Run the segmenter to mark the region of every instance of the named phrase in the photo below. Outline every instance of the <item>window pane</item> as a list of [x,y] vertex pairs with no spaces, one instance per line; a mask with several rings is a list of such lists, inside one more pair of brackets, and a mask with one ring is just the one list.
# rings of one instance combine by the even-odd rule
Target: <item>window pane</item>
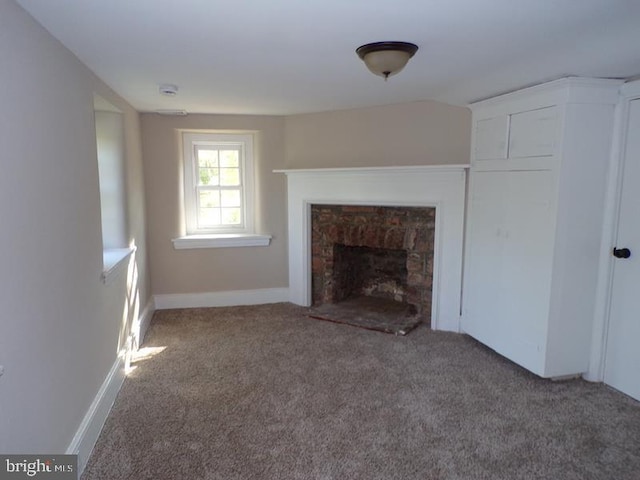
[[216,208],[200,208],[198,214],[198,224],[200,228],[204,228],[208,227],[219,226],[221,223],[221,218],[220,209]]
[[199,185],[219,185],[219,170],[216,168],[199,168]]
[[222,208],[222,224],[237,225],[241,224],[241,208]]
[[217,190],[201,190],[197,193],[199,193],[199,207],[204,208],[216,208],[220,206],[220,192]]
[[220,167],[228,167],[239,168],[239,150],[220,150]]
[[221,193],[221,206],[226,207],[238,207],[241,205],[241,201],[240,190],[223,190],[219,193]]
[[201,167],[218,167],[218,149],[211,149],[197,148],[196,152],[198,164]]
[[235,186],[240,185],[240,173],[239,169],[235,168],[220,168],[220,185],[227,186]]

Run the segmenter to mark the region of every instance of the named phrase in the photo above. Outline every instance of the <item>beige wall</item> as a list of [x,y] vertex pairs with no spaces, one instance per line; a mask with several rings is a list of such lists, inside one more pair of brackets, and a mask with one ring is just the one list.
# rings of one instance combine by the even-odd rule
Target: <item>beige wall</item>
[[[147,203],[152,282],[154,294],[192,293],[286,287],[288,283],[286,252],[286,190],[285,177],[271,171],[283,167],[284,153],[283,131],[284,121],[283,117],[227,115],[189,115],[185,117],[167,116],[150,113],[141,115],[145,180],[147,187]],[[194,130],[246,130],[257,131],[254,147],[256,167],[256,232],[274,235],[270,246],[254,247],[174,250],[171,240],[185,233],[182,194],[183,183],[179,129]]]
[[[163,116],[151,113],[141,115],[149,236],[150,267],[154,294],[197,293],[284,287],[288,286],[286,187],[285,175],[272,173],[273,169],[292,168],[346,167],[468,163],[469,158],[470,116],[468,109],[432,102],[417,103],[284,117],[217,115],[189,115],[185,117]],[[179,129],[204,130],[255,130],[260,132],[256,146],[257,172],[257,231],[275,236],[270,247],[175,250],[170,240],[184,234],[182,195],[182,171]]]
[[[1,378],[0,453],[53,453],[66,451],[85,414],[116,359],[133,319],[136,303],[140,309],[148,302],[150,293],[146,257],[144,190],[138,114],[98,79],[71,53],[11,0],[0,0],[0,147],[2,173],[0,177],[0,248],[4,253],[0,281],[0,364],[6,369]],[[136,279],[128,282],[126,269],[105,285],[102,281],[102,247],[100,202],[93,108],[93,93],[98,94],[122,110],[125,123],[128,237],[139,247],[136,256]]]
[[285,121],[286,161],[287,168],[308,168],[455,164],[469,163],[471,114],[467,108],[430,101],[403,104],[330,112],[289,116]]

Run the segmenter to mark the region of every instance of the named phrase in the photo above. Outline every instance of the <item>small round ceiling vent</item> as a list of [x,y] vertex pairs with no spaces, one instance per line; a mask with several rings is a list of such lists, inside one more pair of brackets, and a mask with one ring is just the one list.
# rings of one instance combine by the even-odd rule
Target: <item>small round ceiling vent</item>
[[176,85],[168,84],[161,84],[159,87],[159,93],[166,96],[176,96],[178,91],[178,87]]

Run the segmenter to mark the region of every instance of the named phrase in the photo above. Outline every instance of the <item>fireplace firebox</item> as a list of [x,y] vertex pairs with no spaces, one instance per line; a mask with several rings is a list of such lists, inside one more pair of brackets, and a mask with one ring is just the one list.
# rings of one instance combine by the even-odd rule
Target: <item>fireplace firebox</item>
[[312,300],[314,306],[330,303],[336,303],[359,296],[372,297],[402,304],[408,307],[406,310],[428,324],[431,317],[432,286],[434,251],[435,208],[428,207],[332,205],[311,205],[312,254]]

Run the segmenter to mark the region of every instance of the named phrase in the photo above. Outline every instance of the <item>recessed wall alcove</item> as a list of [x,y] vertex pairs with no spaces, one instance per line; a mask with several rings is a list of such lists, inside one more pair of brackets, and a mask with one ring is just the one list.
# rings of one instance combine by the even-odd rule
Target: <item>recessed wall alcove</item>
[[311,205],[431,207],[435,208],[430,319],[431,329],[459,331],[464,219],[465,191],[467,165],[441,165],[435,166],[285,170],[275,171],[287,175],[288,198],[289,297],[292,303],[309,307],[312,303],[312,278]]

